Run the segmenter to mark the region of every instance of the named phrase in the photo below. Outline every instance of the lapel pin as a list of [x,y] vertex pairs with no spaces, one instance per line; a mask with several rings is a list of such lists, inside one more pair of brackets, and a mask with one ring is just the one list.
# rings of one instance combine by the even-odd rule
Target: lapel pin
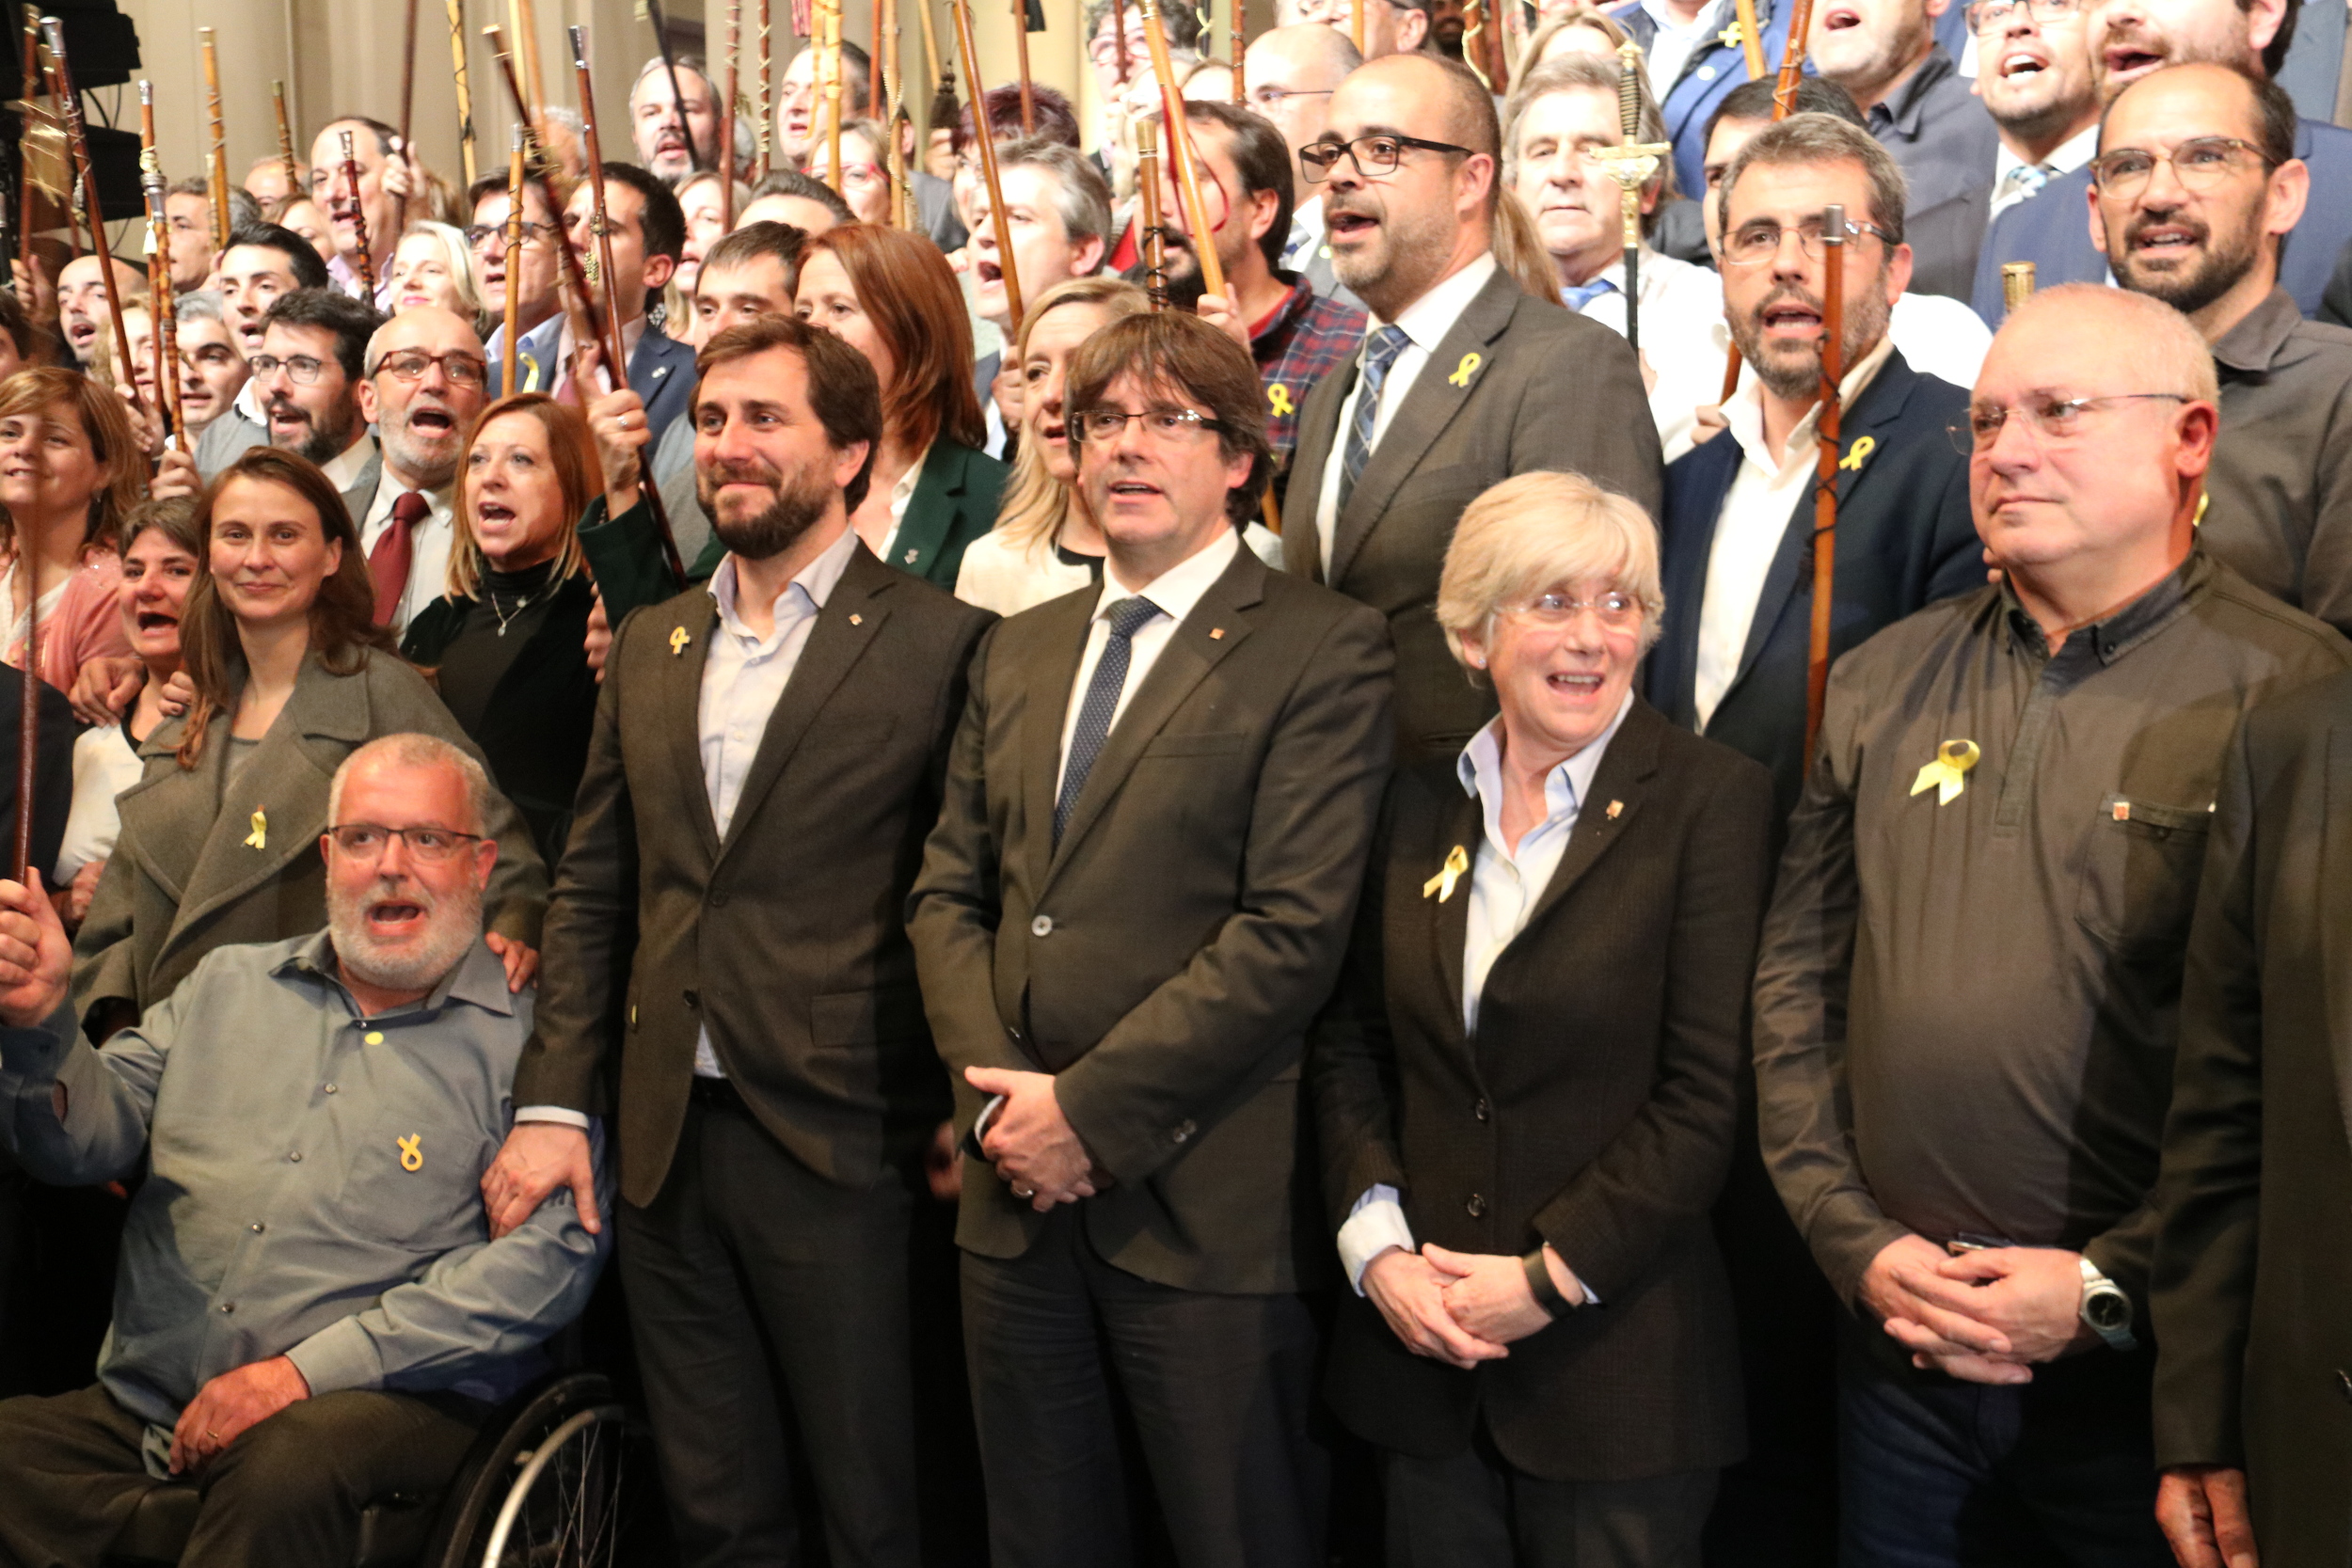
[[1621,800],[1613,800],[1606,808],[1605,816],[1611,820],[1616,819],[1622,815],[1624,804]]
[[1482,363],[1482,356],[1475,351],[1464,355],[1455,371],[1447,378],[1450,385],[1467,388],[1471,378]]
[[906,551],[903,559],[906,563],[911,565],[918,560],[919,554],[919,548],[911,548]]
[[1965,776],[1980,758],[1980,750],[1972,740],[1947,740],[1939,746],[1935,759],[1922,767],[1909,793],[1915,796],[1933,786],[1938,791],[1938,807],[1948,803],[1963,792]]
[[1864,435],[1855,439],[1837,465],[1839,468],[1858,473],[1875,449],[1875,438],[1868,435]]
[[1286,384],[1277,382],[1268,386],[1267,394],[1271,410],[1276,417],[1288,417],[1295,413],[1295,408]]
[[245,846],[263,850],[266,847],[266,818],[264,811],[257,809],[250,816],[250,832],[244,841]]
[[1470,871],[1470,862],[1465,847],[1457,845],[1450,851],[1438,874],[1424,883],[1422,895],[1424,898],[1435,895],[1441,904],[1449,899],[1459,879]]
[[1221,641],[1225,634],[1224,628],[1220,626],[1211,628],[1208,634],[1212,641]]
[[691,640],[686,629],[681,626],[675,628],[668,641],[669,647],[674,657],[680,655]]
[[396,1138],[400,1153],[400,1163],[404,1170],[412,1173],[422,1169],[423,1160],[421,1150],[421,1134],[412,1134]]
[[853,626],[862,626],[862,615],[857,613],[851,613],[849,618],[850,624]]

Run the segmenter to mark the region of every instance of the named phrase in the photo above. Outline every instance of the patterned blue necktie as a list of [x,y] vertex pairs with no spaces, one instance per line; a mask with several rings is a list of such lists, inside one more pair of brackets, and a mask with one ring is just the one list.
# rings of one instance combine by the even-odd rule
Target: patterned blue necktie
[[1614,281],[1607,277],[1597,277],[1581,285],[1562,288],[1563,303],[1571,310],[1580,313],[1597,297],[1617,288]]
[[1095,761],[1107,736],[1131,664],[1133,634],[1162,612],[1152,601],[1139,596],[1115,601],[1105,612],[1109,635],[1093,673],[1073,730],[1054,816],[1054,841],[1057,846]]
[[2010,167],[2004,175],[1996,198],[2005,200],[2014,195],[2020,199],[2037,195],[2052,177],[2052,166],[2021,163]]
[[1364,352],[1354,418],[1345,444],[1339,503],[1343,509],[1368,460],[1384,383],[1396,359],[1411,341],[1402,328],[1391,324],[1371,334]]

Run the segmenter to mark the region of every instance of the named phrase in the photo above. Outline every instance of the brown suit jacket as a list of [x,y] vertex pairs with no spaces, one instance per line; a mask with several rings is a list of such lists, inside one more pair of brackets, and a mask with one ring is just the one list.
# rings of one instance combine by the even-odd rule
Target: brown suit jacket
[[1399,775],[1386,811],[1344,981],[1315,1034],[1311,1067],[1331,1233],[1373,1184],[1398,1188],[1415,1240],[1470,1253],[1520,1255],[1548,1241],[1601,1304],[1571,1311],[1496,1361],[1466,1372],[1408,1353],[1368,1301],[1343,1291],[1328,1377],[1330,1401],[1350,1429],[1383,1447],[1431,1459],[1463,1451],[1481,1418],[1513,1465],[1550,1481],[1620,1481],[1722,1465],[1739,1457],[1745,1441],[1732,1300],[1708,1218],[1733,1149],[1754,958],[1771,871],[1772,790],[1759,764],[1679,729],[1638,699],[1604,755],[1558,865],[1527,923],[1488,972],[1473,1038],[1462,1024],[1469,885],[1439,900],[1424,885],[1457,846],[1474,858],[1484,832],[1482,807],[1443,759]]
[[1358,359],[1318,382],[1301,407],[1295,455],[1285,502],[1285,569],[1368,603],[1388,617],[1397,653],[1399,762],[1453,754],[1496,711],[1491,689],[1469,682],[1435,620],[1434,604],[1444,558],[1462,510],[1491,485],[1523,471],[1573,470],[1634,499],[1656,519],[1662,493],[1662,454],[1637,362],[1624,340],[1605,327],[1526,293],[1500,269],[1470,303],[1406,395],[1338,517],[1327,575],[1316,526],[1327,460],[1344,435],[1338,429],[1342,405],[1357,383]]
[[2226,759],[2187,955],[2174,1087],[2155,1197],[2160,1218],[2151,1279],[2151,1309],[2158,1354],[2153,1397],[2155,1459],[2160,1465],[2215,1464],[2247,1469],[2259,1549],[2265,1566],[2340,1565],[2352,1557],[2352,1510],[2344,1499],[2352,1465],[2352,675],[2340,675],[2251,712]]
[[702,586],[628,615],[614,638],[568,847],[557,871],[534,1034],[517,1069],[514,1103],[617,1114],[622,1196],[642,1207],[661,1191],[684,1120],[699,1033],[707,1025],[718,1058],[753,1114],[809,1170],[846,1186],[870,1187],[947,1113],[946,1084],[930,1046],[903,923],[904,901],[932,820],[972,649],[992,617],[879,562],[859,545],[821,612],[770,718],[723,840],[710,810],[699,744],[699,703],[705,658],[717,626],[716,604]]
[[[1064,721],[1099,592],[1073,593],[1003,622],[977,658],[942,813],[914,897],[911,923],[934,1037],[955,1078],[959,1132],[967,1133],[984,1101],[961,1078],[972,1065],[1055,1072],[1059,1107],[1114,1184],[1082,1205],[1089,1238],[1104,1259],[1147,1280],[1204,1292],[1268,1293],[1292,1290],[1329,1259],[1298,1149],[1300,1070],[1306,1028],[1337,975],[1390,758],[1391,656],[1381,619],[1358,604],[1265,567],[1245,547],[1197,605],[1135,690],[1092,768],[1057,847],[1051,836]],[[985,1164],[967,1156],[958,1242],[996,1259],[1021,1256],[1044,1222]]]
[[[230,779],[230,710],[215,716],[195,768],[182,768],[176,758],[184,721],[161,723],[139,748],[145,775],[119,798],[120,833],[76,941],[73,990],[76,1010],[86,1021],[96,1004],[126,1000],[142,1011],[169,992],[215,946],[277,941],[319,930],[326,924],[325,867],[317,844],[327,822],[328,788],[337,767],[363,744],[385,736],[419,731],[451,742],[488,765],[420,673],[391,654],[376,652],[354,674],[338,675],[308,657],[281,714]],[[526,825],[504,796],[494,792],[486,831],[499,842],[499,860],[484,902],[487,929],[536,943],[547,899],[547,874]]]

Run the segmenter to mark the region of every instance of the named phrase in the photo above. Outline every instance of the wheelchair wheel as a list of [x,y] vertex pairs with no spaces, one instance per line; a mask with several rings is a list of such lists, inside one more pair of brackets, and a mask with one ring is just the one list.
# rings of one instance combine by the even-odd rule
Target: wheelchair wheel
[[605,1379],[594,1374],[571,1374],[544,1388],[467,1467],[448,1496],[435,1549],[422,1560],[438,1568],[608,1568],[626,1560],[626,1545],[653,1483],[649,1462]]

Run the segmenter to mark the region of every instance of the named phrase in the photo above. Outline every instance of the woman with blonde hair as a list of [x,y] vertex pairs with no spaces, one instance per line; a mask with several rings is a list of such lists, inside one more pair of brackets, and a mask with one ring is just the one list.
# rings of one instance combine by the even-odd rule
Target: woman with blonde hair
[[485,325],[485,314],[471,251],[462,231],[442,222],[420,219],[409,224],[398,243],[388,270],[392,314],[422,304],[448,309],[481,329]]
[[69,693],[83,665],[96,657],[127,656],[132,650],[118,610],[120,529],[124,517],[146,499],[146,458],[122,394],[75,370],[47,367],[23,371],[0,384],[0,548],[8,560],[0,589],[8,627],[0,657],[21,669],[27,657],[27,611],[38,601],[37,670],[42,679]]

